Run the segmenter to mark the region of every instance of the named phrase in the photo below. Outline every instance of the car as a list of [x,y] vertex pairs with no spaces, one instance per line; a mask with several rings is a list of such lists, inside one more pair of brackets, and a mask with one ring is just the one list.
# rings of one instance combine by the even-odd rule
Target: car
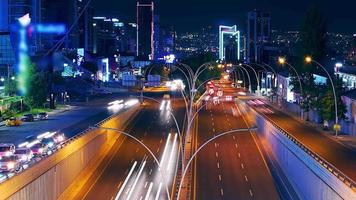
[[26,122],[33,122],[34,121],[34,117],[33,114],[25,114],[25,116],[24,114],[22,118],[21,116],[21,121]]
[[66,138],[64,134],[65,133],[57,132],[53,137],[56,144],[60,144],[64,142]]
[[38,113],[35,118],[38,120],[47,120],[48,118],[48,114],[45,112],[40,112],[42,113]]
[[170,95],[168,94],[164,94],[163,97],[164,100],[169,100],[170,99]]
[[50,149],[55,149],[56,147],[56,143],[54,139],[55,138],[50,137],[48,138],[43,138],[41,141],[41,143],[47,146],[49,150]]
[[12,117],[7,120],[6,121],[6,126],[20,126],[22,123],[23,122],[19,119],[15,117]]
[[52,151],[50,151],[48,146],[45,144],[41,142],[37,142],[37,143],[30,145],[29,148],[31,149],[31,153],[32,152],[34,157],[39,157],[47,155],[47,154]]
[[19,160],[23,163],[27,163],[31,161],[33,157],[33,153],[32,153],[31,149],[27,148],[17,148],[15,151],[14,155],[18,156]]
[[13,155],[15,151],[15,146],[14,144],[10,144],[2,143],[4,144],[0,144],[0,158],[5,157],[7,157]]
[[0,160],[0,172],[12,172],[19,171],[21,168],[21,163],[17,155],[12,155],[7,157],[2,157]]

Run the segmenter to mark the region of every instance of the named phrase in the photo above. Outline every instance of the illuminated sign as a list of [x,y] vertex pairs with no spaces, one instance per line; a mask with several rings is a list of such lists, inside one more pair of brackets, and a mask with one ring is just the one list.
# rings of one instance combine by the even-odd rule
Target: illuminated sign
[[169,54],[171,55],[164,56],[164,59],[167,64],[171,64],[175,62],[176,56],[173,54]]
[[219,59],[221,60],[225,60],[225,48],[224,39],[225,35],[234,36],[236,37],[237,49],[237,59],[240,60],[240,31],[237,30],[237,26],[236,25],[232,26],[221,26],[223,25],[219,26]]

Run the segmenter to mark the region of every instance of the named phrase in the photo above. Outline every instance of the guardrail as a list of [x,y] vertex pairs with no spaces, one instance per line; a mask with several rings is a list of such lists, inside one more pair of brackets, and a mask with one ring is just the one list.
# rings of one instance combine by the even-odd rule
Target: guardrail
[[[95,129],[95,127],[101,126],[102,125],[108,121],[121,114],[121,112],[114,114],[97,123],[93,126],[91,126],[83,131],[70,138],[69,138],[60,144],[59,144],[55,147],[57,148],[53,150],[54,152],[59,150],[70,144],[74,141],[81,137],[82,137],[89,132]],[[12,173],[9,173],[0,177],[0,184],[11,178],[24,171],[28,169],[32,166],[38,163],[45,158],[46,158],[53,154],[50,154],[39,158],[41,159],[33,162],[28,164],[28,165],[29,166],[24,169],[23,167],[20,171]]]
[[284,135],[290,140],[293,142],[305,152],[318,162],[319,164],[330,172],[346,185],[356,192],[356,182],[350,178],[338,169],[333,165],[316,153],[310,149],[301,142],[291,134],[279,126],[271,119],[263,113],[260,112],[254,108],[250,106],[248,107],[250,107],[257,113],[261,115],[263,117],[275,127],[278,131]]

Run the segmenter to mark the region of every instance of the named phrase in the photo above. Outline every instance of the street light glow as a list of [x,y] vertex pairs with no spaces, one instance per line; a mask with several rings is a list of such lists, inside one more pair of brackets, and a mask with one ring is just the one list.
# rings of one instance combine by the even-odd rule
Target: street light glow
[[282,65],[284,65],[286,63],[286,59],[283,57],[279,57],[278,59],[278,63]]
[[312,61],[312,57],[308,56],[306,57],[305,58],[305,62],[307,63],[311,63]]

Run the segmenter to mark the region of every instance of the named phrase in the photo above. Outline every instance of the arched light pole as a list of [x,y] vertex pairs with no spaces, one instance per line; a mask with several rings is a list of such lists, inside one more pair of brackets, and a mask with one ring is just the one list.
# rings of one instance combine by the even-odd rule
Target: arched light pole
[[278,58],[278,63],[282,65],[286,65],[290,67],[290,69],[292,69],[296,75],[299,83],[301,96],[303,95],[302,85],[301,78],[301,77],[297,71],[295,67],[288,63],[285,58],[281,57]]
[[[290,67],[290,69],[292,69],[296,75],[297,77],[300,89],[300,94],[301,94],[300,98],[302,98],[303,94],[302,84],[301,79],[301,77],[295,67],[288,63],[285,58],[281,57],[278,58],[278,63],[282,65],[286,65]],[[302,107],[301,108],[301,117],[303,120],[304,116],[304,111]]]
[[244,67],[242,66],[246,66],[251,69],[252,69],[252,70],[254,73],[256,77],[257,83],[257,95],[260,95],[260,83],[259,78],[256,71],[251,65],[240,63],[239,66]]
[[335,114],[335,126],[334,124],[335,136],[339,135],[338,134],[338,129],[340,129],[340,126],[338,122],[338,110],[337,101],[337,97],[336,93],[335,88],[332,77],[331,76],[324,66],[322,65],[318,62],[313,59],[309,56],[308,55],[305,59],[305,62],[308,63],[313,63],[315,64],[324,70],[328,77],[330,81],[332,88],[334,98]]
[[251,79],[249,74],[247,70],[245,70],[247,69],[239,65],[236,65],[236,67],[243,71],[245,71],[245,72],[247,75],[249,83],[249,92],[252,93]]

